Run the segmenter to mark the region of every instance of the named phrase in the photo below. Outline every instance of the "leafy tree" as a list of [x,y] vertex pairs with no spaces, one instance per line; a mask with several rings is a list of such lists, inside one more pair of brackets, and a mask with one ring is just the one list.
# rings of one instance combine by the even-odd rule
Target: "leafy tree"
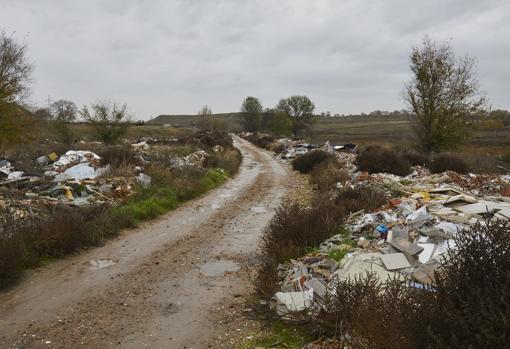
[[299,95],[295,95],[285,99],[281,99],[277,105],[275,110],[287,113],[293,120],[293,132],[295,136],[301,131],[305,130],[310,129],[310,124],[314,121],[314,117],[313,113],[315,106],[313,102],[306,96]]
[[30,77],[33,67],[27,60],[26,55],[26,47],[25,43],[19,44],[11,37],[3,31],[0,34],[0,103],[12,103],[19,102],[28,92],[28,85],[30,81]]
[[96,133],[96,136],[107,145],[115,144],[127,131],[130,125],[130,117],[127,110],[127,104],[119,105],[115,103],[105,102],[101,102],[91,105],[90,109],[85,105],[81,111],[82,118],[87,121]]
[[308,120],[312,118],[315,107],[314,103],[306,96],[295,95],[285,99],[281,99],[276,107],[277,110],[286,112],[290,116],[296,119]]
[[287,136],[292,135],[293,131],[293,123],[289,116],[284,112],[279,112],[277,111],[272,113],[268,116],[269,120],[268,121],[268,130],[275,135],[282,136]]
[[69,123],[75,121],[77,114],[77,109],[76,105],[71,101],[63,100],[59,100],[54,102],[50,106],[50,110],[53,121],[55,131],[58,139],[64,143],[69,144],[73,142],[74,138],[74,134],[72,129]]
[[27,129],[33,129],[34,122],[30,112],[20,105],[20,104],[29,92],[28,86],[30,82],[30,75],[32,71],[32,65],[27,61],[26,54],[26,47],[25,43],[19,44],[11,37],[1,30],[0,35],[0,147],[19,145],[32,141],[34,132],[27,132]]
[[449,42],[438,43],[425,36],[421,47],[413,47],[410,56],[410,67],[412,74],[412,80],[405,85],[404,97],[414,115],[416,122],[415,130],[420,146],[427,152],[437,152],[445,150],[458,148],[468,139],[470,126],[469,116],[482,110],[486,102],[486,98],[480,94],[477,77],[474,72],[475,60],[468,56],[457,58]]
[[259,132],[261,125],[261,115],[263,108],[261,103],[259,99],[255,97],[249,96],[242,102],[241,112],[243,112],[243,125],[245,130],[251,132]]

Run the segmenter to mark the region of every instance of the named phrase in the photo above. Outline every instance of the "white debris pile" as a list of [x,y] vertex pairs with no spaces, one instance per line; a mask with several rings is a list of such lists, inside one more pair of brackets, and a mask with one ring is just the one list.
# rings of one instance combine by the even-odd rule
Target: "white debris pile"
[[0,160],[0,179],[5,179],[3,180],[11,181],[19,179],[23,176],[24,172],[22,171],[16,171],[14,167],[11,164],[11,163],[6,160]]
[[108,172],[110,166],[100,167],[100,162],[101,158],[95,153],[88,151],[81,151],[69,150],[51,165],[51,169],[45,172],[46,177],[53,177],[54,182],[61,182],[74,179],[75,180],[94,179]]
[[208,156],[207,152],[201,149],[183,157],[175,157],[170,160],[170,165],[172,168],[181,169],[189,167],[203,167],[206,160]]
[[[476,223],[488,217],[510,221],[510,176],[478,176],[473,174],[465,176],[450,172],[432,175],[424,169],[417,167],[411,175],[404,177],[387,174],[354,173],[347,186],[354,187],[365,185],[375,186],[392,196],[385,205],[375,212],[356,211],[347,218],[342,231],[321,244],[318,250],[279,266],[280,292],[275,295],[274,305],[281,316],[306,308],[310,291],[314,297],[322,298],[329,292],[334,291],[340,281],[360,276],[369,272],[374,273],[383,282],[392,277],[410,281],[413,287],[430,289],[435,285],[435,273],[448,256],[448,252],[455,249],[457,237]],[[297,301],[291,306],[287,304],[293,300]],[[490,193],[493,195],[481,195],[481,193]]]

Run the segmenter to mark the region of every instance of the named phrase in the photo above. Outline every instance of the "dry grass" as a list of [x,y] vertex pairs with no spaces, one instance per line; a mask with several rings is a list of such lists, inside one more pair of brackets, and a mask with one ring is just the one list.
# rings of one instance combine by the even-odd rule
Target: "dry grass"
[[343,168],[342,164],[341,164],[336,161],[332,160],[323,162],[314,167],[310,174],[309,180],[311,184],[317,186],[318,192],[327,192],[336,186],[337,183],[344,184],[350,177],[349,173]]
[[213,168],[222,168],[226,170],[230,176],[236,174],[239,168],[242,161],[242,156],[238,149],[234,148],[227,148],[222,151],[214,152],[207,157],[205,164],[206,167]]
[[83,208],[72,208],[64,206],[59,206],[46,217],[28,220],[12,222],[6,225],[0,236],[0,254],[2,258],[0,262],[0,287],[8,285],[21,275],[22,270],[37,266],[45,259],[59,257],[89,246],[96,246],[101,244],[109,237],[114,235],[124,226],[125,222],[122,217],[110,214],[109,208],[104,206]]

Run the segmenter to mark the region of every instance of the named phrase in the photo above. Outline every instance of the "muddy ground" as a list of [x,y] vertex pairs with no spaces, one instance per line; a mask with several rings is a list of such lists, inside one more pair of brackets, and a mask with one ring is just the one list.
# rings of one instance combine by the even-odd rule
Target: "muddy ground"
[[[242,305],[253,289],[254,268],[257,262],[258,237],[280,203],[298,184],[288,166],[275,159],[271,154],[256,147],[237,137],[235,143],[244,156],[239,174],[223,186],[210,192],[206,196],[188,203],[155,221],[144,224],[137,229],[128,231],[105,245],[52,263],[31,273],[18,285],[0,294],[0,346],[7,348],[144,348],[194,348],[231,347],[229,338],[237,335],[231,331],[243,331],[235,325],[236,312],[242,311]],[[239,326],[244,322],[239,314]]]

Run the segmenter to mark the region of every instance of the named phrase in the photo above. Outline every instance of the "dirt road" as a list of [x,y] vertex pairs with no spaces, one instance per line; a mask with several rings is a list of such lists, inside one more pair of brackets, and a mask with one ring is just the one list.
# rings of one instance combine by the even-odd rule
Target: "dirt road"
[[157,220],[125,233],[101,247],[53,263],[35,272],[12,290],[0,294],[0,347],[5,348],[144,348],[207,348],[220,327],[215,321],[214,312],[234,297],[246,294],[251,286],[241,275],[242,271],[252,267],[257,254],[257,241],[263,228],[271,217],[287,189],[288,170],[268,153],[236,137],[235,144],[242,152],[244,159],[239,174],[220,188],[212,191],[202,198],[188,203]]

